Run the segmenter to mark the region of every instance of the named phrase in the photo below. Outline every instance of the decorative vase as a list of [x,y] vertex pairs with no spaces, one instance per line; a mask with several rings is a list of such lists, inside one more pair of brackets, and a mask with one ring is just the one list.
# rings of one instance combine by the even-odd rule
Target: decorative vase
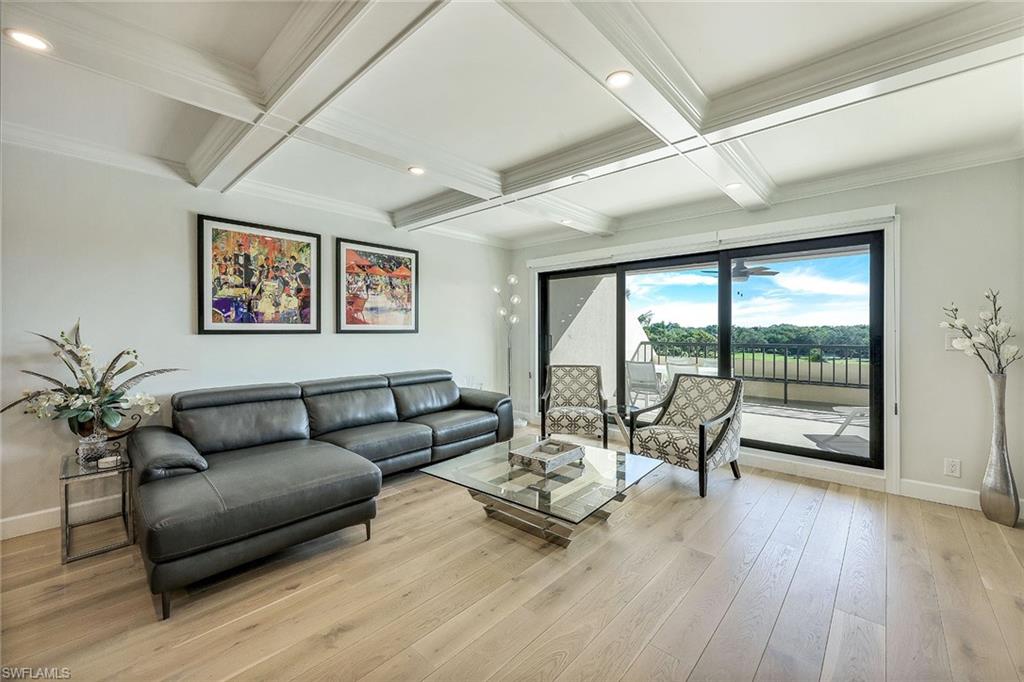
[[85,465],[96,461],[117,451],[119,444],[110,442],[109,437],[104,427],[95,419],[84,422],[79,422],[75,419],[68,419],[70,429],[79,437],[78,447],[76,451],[78,461],[80,465]]
[[1005,395],[1006,385],[1006,373],[989,373],[989,383],[993,408],[993,427],[989,460],[984,477],[980,494],[981,509],[987,518],[997,523],[1012,527],[1016,525],[1020,511],[1020,502],[1010,463],[1006,435]]

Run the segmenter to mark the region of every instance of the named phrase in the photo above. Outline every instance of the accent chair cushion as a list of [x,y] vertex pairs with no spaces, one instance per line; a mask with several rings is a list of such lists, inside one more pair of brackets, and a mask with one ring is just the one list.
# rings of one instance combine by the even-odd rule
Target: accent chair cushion
[[548,410],[546,414],[546,427],[549,432],[564,433],[600,433],[603,429],[602,421],[604,417],[601,410],[587,407],[555,407]]

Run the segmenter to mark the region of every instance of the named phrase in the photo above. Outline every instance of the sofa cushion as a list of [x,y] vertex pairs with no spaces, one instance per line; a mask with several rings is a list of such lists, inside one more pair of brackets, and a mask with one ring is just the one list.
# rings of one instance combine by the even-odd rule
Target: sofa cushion
[[458,404],[460,397],[459,388],[452,379],[452,374],[445,370],[422,370],[424,371],[401,372],[386,375],[395,398],[399,420],[406,420],[424,414],[453,408]]
[[325,441],[352,451],[370,460],[375,461],[432,447],[432,432],[430,428],[420,424],[401,422],[386,422],[378,424],[371,424],[332,432],[319,436],[319,440]]
[[309,438],[309,423],[306,409],[301,399],[301,389],[296,384],[266,384],[190,391],[173,395],[172,400],[174,429],[191,442],[202,455],[289,440]]
[[209,468],[203,472],[152,481],[138,487],[137,493],[144,544],[150,561],[161,562],[197,553],[377,496],[381,485],[381,472],[375,465],[354,453],[321,441],[297,440],[218,453],[208,458]]
[[456,409],[427,414],[412,418],[407,422],[429,426],[433,433],[433,445],[443,445],[498,431],[498,418],[495,413],[477,410]]
[[303,398],[309,414],[310,430],[313,437],[341,429],[390,421],[397,421],[398,417],[394,397],[388,386],[388,381],[384,376],[369,375],[300,383]]

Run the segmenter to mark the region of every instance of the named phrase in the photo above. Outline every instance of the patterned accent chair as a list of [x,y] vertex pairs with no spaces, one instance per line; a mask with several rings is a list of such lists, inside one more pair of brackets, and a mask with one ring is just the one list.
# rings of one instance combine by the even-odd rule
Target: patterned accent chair
[[[634,412],[630,425],[630,449],[634,452],[698,472],[700,497],[706,497],[708,471],[729,462],[735,478],[741,478],[737,459],[739,454],[743,388],[741,380],[689,374],[677,374],[666,399],[657,405]],[[636,427],[636,416],[652,410],[661,410],[649,425]]]
[[605,414],[607,403],[602,391],[601,367],[592,365],[549,365],[545,392],[541,397],[541,437],[546,438],[549,432],[577,434],[602,434],[603,447],[607,447],[608,429]]

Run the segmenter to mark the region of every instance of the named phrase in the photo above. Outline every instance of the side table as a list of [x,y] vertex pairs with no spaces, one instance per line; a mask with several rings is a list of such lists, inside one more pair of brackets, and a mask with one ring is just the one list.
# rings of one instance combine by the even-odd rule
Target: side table
[[[63,458],[60,467],[59,474],[61,509],[61,550],[62,563],[67,563],[134,544],[134,528],[132,514],[131,487],[131,464],[126,455],[121,455],[119,464],[113,467],[100,469],[95,463],[79,464],[76,455],[72,454]],[[71,483],[95,480],[114,476],[119,477],[121,485],[121,507],[120,512],[101,517],[74,523],[70,519],[70,509],[69,488]],[[124,541],[108,545],[77,554],[72,554],[72,529],[119,517],[122,521],[126,536]]]
[[634,413],[642,409],[638,406],[630,404],[631,405],[618,405],[610,407],[606,410],[606,415],[612,417],[616,424],[626,444],[626,449],[628,452],[629,440],[629,429],[632,423],[634,417]]

